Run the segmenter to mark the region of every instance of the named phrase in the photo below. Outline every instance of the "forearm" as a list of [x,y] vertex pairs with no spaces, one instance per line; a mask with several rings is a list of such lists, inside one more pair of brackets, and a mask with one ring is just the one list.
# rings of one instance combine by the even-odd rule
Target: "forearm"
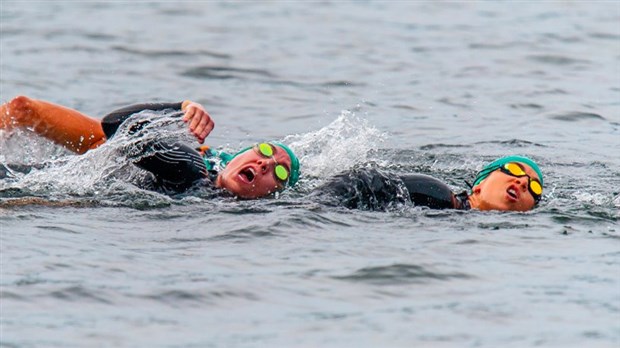
[[2,105],[0,112],[0,129],[10,129],[15,127],[31,129],[36,133],[74,152],[81,154],[102,144],[106,140],[99,120],[90,117],[76,110],[42,100],[32,99],[25,96],[17,96],[8,103]]

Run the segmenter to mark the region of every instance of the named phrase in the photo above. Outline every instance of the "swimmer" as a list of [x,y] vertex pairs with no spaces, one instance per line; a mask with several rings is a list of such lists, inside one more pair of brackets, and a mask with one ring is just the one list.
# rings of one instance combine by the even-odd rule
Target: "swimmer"
[[313,194],[319,196],[325,203],[356,209],[383,210],[395,204],[406,204],[410,202],[417,206],[424,206],[433,209],[441,209],[517,211],[529,211],[537,205],[541,198],[543,190],[543,175],[537,164],[531,159],[521,156],[506,156],[498,159],[488,164],[477,174],[470,192],[465,191],[456,194],[443,182],[430,176],[419,174],[394,175],[374,169],[353,169],[340,174],[316,190]]
[[[290,148],[281,143],[267,142],[248,147],[234,154],[229,154],[211,149],[207,145],[196,149],[184,144],[159,141],[149,141],[141,145],[145,153],[133,161],[135,165],[151,173],[153,177],[151,188],[175,193],[182,192],[199,183],[209,183],[241,199],[253,199],[267,196],[293,186],[298,180],[300,172],[299,160]],[[103,145],[131,115],[146,110],[158,111],[163,110],[176,111],[183,114],[182,119],[196,139],[202,144],[214,127],[213,121],[202,105],[188,100],[176,103],[152,103],[133,105],[115,111],[107,115],[100,121],[72,109],[41,100],[32,99],[24,96],[19,96],[0,106],[0,130],[9,131],[14,128],[26,128],[78,154],[82,154]],[[144,126],[146,122],[142,121],[129,126],[130,133]]]

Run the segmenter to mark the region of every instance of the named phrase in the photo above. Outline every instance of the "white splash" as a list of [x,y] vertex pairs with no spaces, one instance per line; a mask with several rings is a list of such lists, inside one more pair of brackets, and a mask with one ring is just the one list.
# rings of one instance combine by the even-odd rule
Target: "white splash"
[[340,116],[328,125],[314,132],[298,135],[292,135],[285,138],[283,142],[290,146],[293,151],[297,154],[302,164],[302,180],[310,178],[322,178],[331,176],[341,171],[351,168],[356,164],[366,162],[369,158],[370,150],[376,149],[378,144],[385,140],[386,135],[368,124],[366,120],[358,118],[354,113],[346,110],[341,112]]
[[[595,205],[599,205],[601,206],[610,204],[612,200],[611,198],[601,193],[597,193],[593,194],[586,192],[577,191],[573,195],[577,201],[585,203],[590,203]],[[616,204],[615,200],[613,204]]]
[[[145,175],[145,172],[132,165],[128,157],[135,160],[144,155],[137,144],[150,140],[168,138],[182,139],[186,134],[183,123],[179,118],[172,119],[162,112],[145,111],[131,116],[131,120],[121,126],[113,138],[97,149],[91,150],[82,155],[75,155],[61,147],[28,131],[18,130],[0,135],[0,164],[10,165],[21,164],[36,166],[27,174],[19,173],[11,180],[0,180],[0,189],[26,189],[30,192],[47,196],[69,195],[74,196],[95,196],[108,193],[116,194],[113,190],[118,191],[117,182],[130,182]],[[147,119],[151,122],[133,134],[129,134],[129,126],[142,119]],[[130,185],[121,185],[128,190],[140,190]]]

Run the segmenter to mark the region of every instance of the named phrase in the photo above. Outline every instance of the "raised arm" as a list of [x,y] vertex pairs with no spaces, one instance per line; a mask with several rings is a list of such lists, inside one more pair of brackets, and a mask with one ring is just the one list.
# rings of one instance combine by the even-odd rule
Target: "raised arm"
[[170,103],[147,103],[131,105],[114,111],[104,117],[101,123],[106,136],[109,138],[113,135],[121,124],[131,115],[144,110],[158,111],[167,109],[176,110],[183,112],[183,121],[187,123],[189,130],[197,139],[201,144],[214,128],[214,123],[210,116],[206,111],[202,105],[188,100],[182,102]]

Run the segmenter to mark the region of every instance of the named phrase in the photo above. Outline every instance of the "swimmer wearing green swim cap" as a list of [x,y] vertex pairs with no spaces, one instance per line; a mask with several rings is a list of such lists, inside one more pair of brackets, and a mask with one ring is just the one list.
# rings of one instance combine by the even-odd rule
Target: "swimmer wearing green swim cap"
[[507,156],[498,159],[486,165],[477,175],[468,199],[471,207],[476,209],[483,210],[524,211],[531,210],[540,201],[543,191],[543,175],[539,167],[532,159],[521,156]]
[[470,192],[465,191],[455,194],[448,185],[433,177],[421,174],[401,174],[389,173],[376,169],[361,167],[344,171],[316,189],[313,194],[327,203],[354,209],[381,210],[388,209],[396,204],[410,204],[436,209],[523,211],[531,210],[541,199],[543,187],[543,176],[537,164],[531,159],[520,156],[508,156],[496,160],[485,166],[478,174]]
[[298,158],[289,147],[281,143],[276,142],[270,143],[266,142],[242,149],[233,155],[203,147],[199,149],[203,155],[206,167],[209,171],[218,173],[215,182],[216,186],[225,188],[229,191],[234,192],[241,198],[251,198],[255,196],[264,196],[274,192],[280,191],[287,187],[293,187],[297,182],[300,175],[300,164]]
[[[300,172],[299,160],[290,148],[280,143],[261,143],[244,149],[233,155],[210,150],[207,146],[196,149],[180,143],[150,139],[138,144],[140,154],[129,159],[138,167],[151,173],[154,178],[143,187],[174,193],[182,192],[197,184],[204,183],[211,184],[239,198],[252,199],[263,197],[295,185],[299,178]],[[92,118],[75,110],[51,103],[22,96],[18,96],[0,107],[0,130],[10,130],[14,128],[27,128],[44,137],[76,153],[81,154],[98,147],[114,136],[122,124],[127,121],[126,131],[130,136],[149,124],[149,120],[136,121],[130,117],[145,110],[169,112],[182,118],[199,143],[203,143],[214,127],[213,121],[202,105],[189,101],[173,103],[148,103],[133,105],[114,111],[100,120]]]

